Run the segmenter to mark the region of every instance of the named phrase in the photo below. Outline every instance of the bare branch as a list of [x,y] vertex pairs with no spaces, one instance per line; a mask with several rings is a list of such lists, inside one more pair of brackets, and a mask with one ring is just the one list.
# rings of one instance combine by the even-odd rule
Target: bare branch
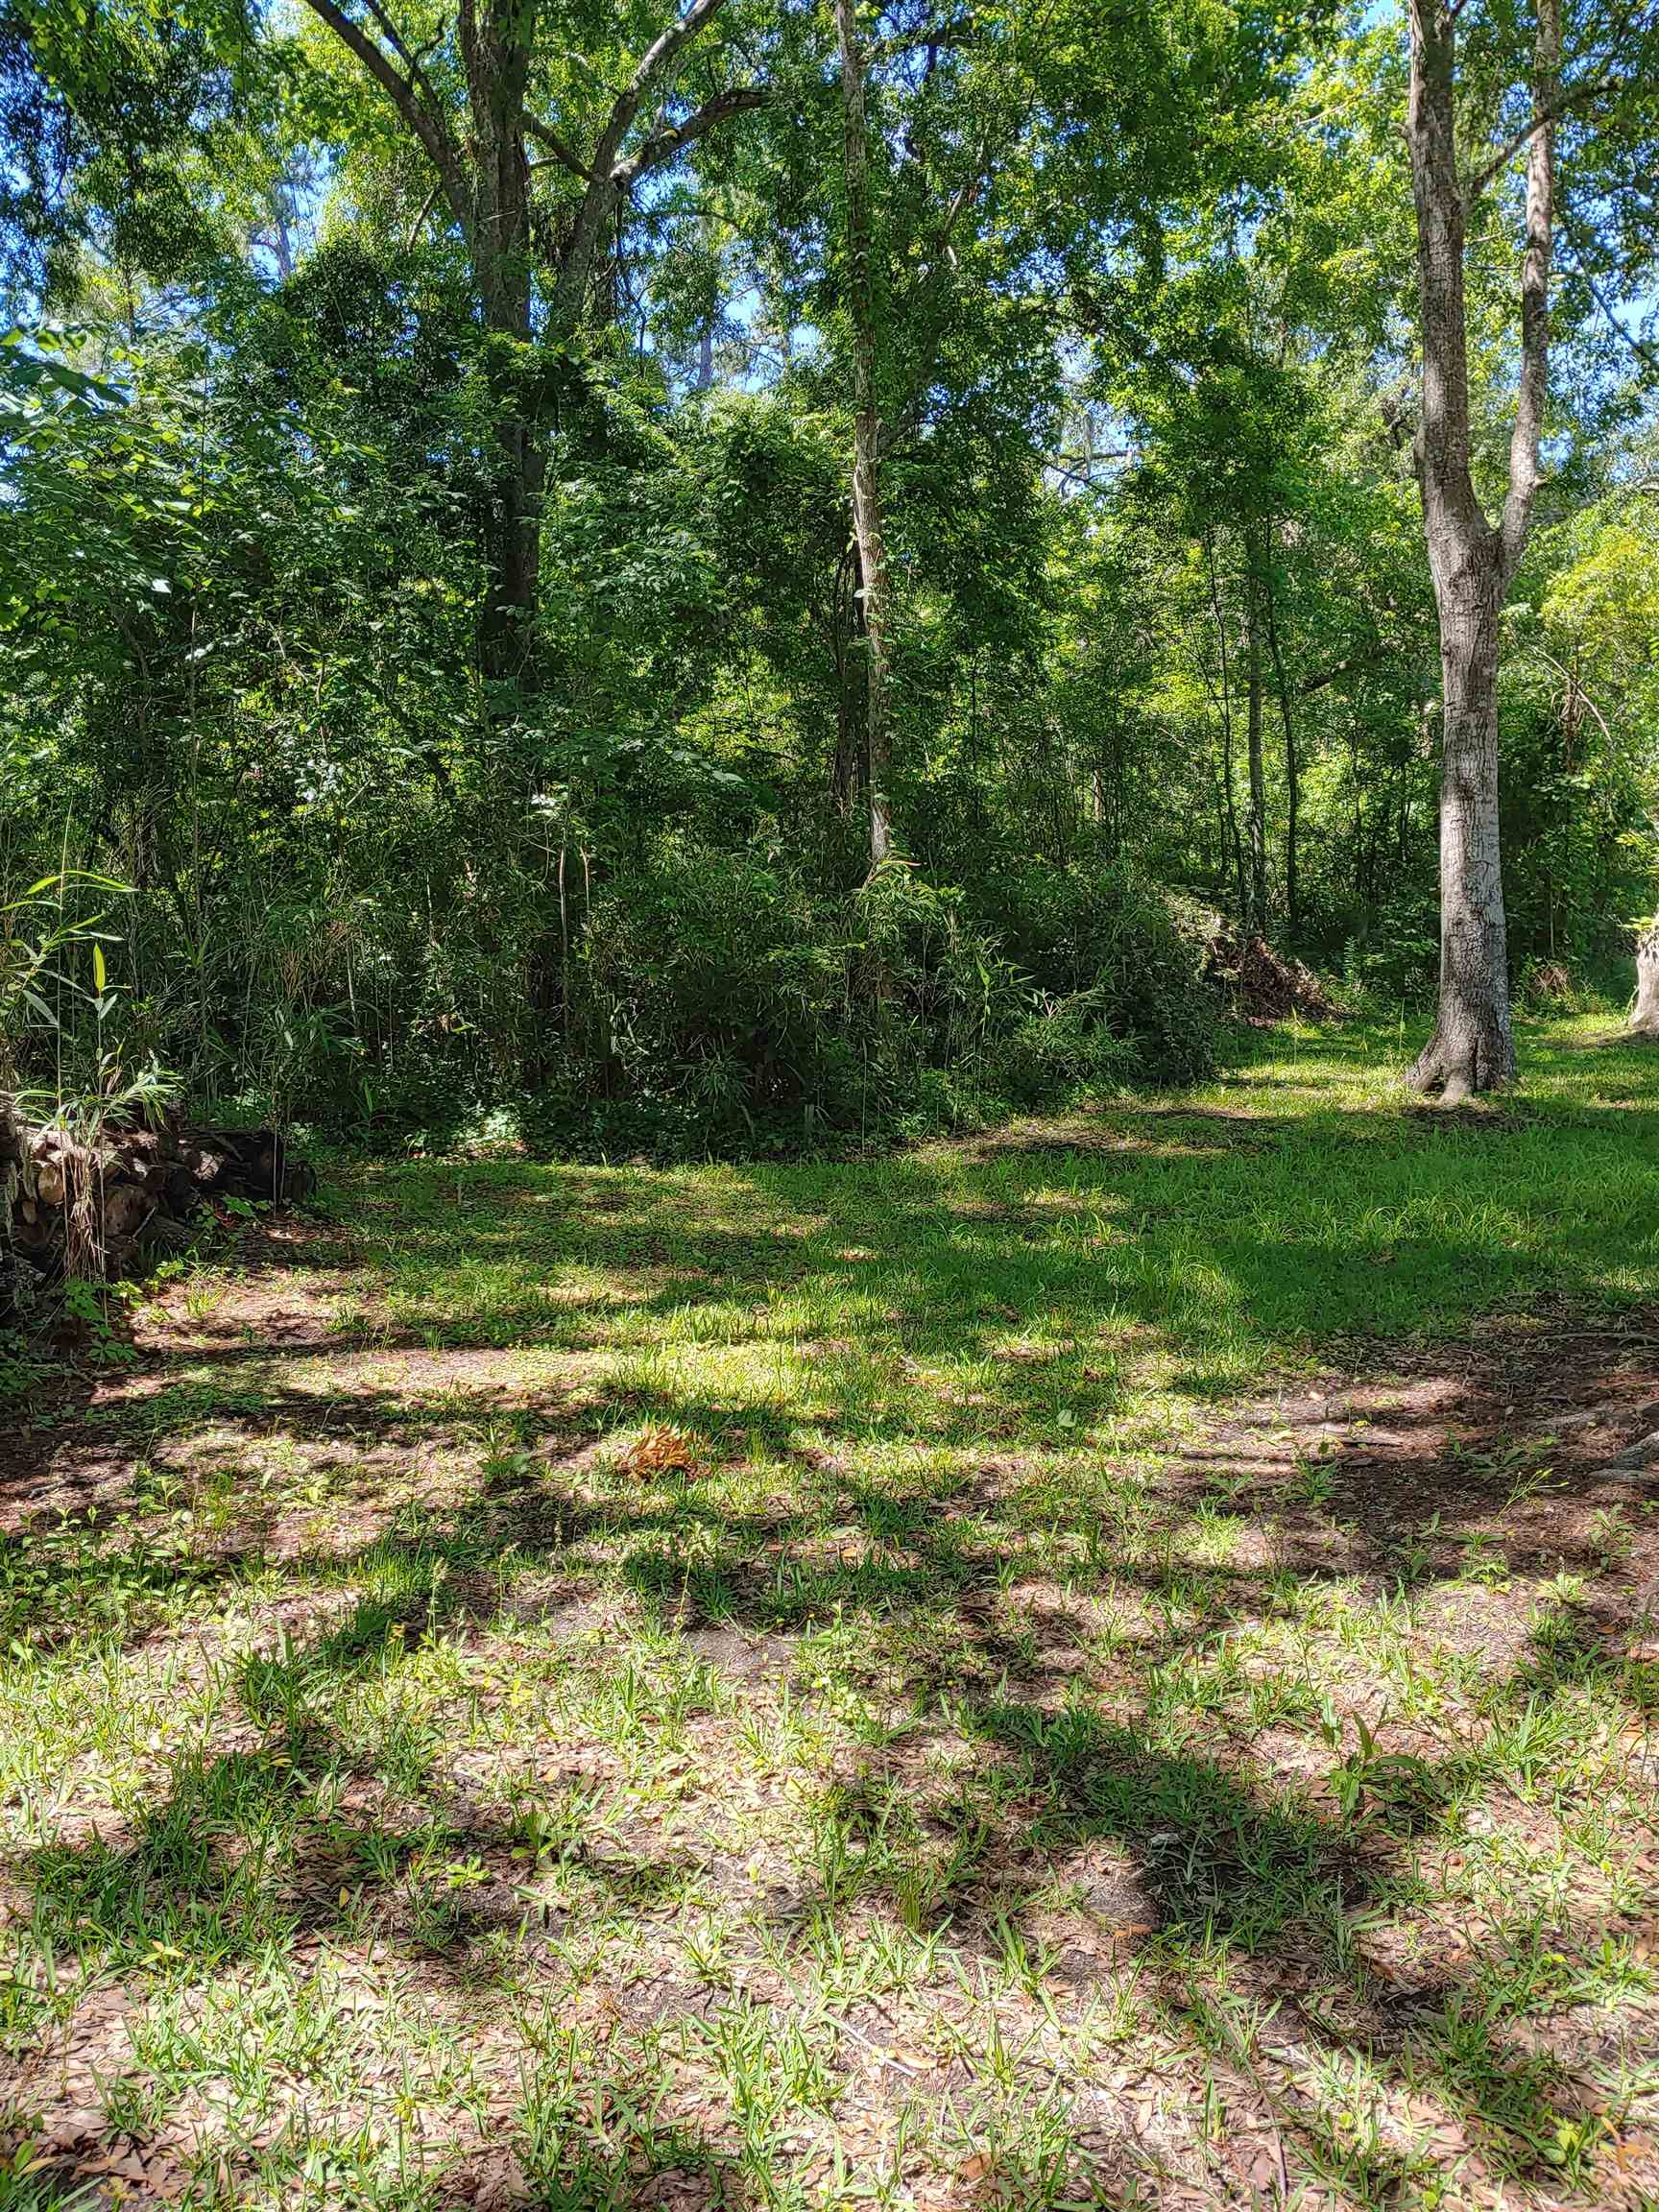
[[1550,129],[1581,107],[1617,88],[1613,80],[1602,78],[1565,90],[1551,102],[1539,104],[1525,126],[1461,187],[1465,209],[1471,208],[1490,184],[1521,152],[1530,146],[1541,130]]
[[444,191],[443,181],[441,178],[432,187],[410,227],[406,242],[406,250],[412,251],[426,221]]
[[620,150],[646,99],[665,100],[680,55],[718,12],[725,0],[693,0],[693,6],[655,39],[614,103],[595,147],[587,186],[550,303],[549,324],[552,332],[572,331],[579,320],[589,271],[599,241],[613,218],[619,194],[628,187],[635,171],[624,175]]
[[386,44],[403,64],[411,84],[425,89],[421,64],[404,40],[396,24],[380,0],[364,0],[364,4]]
[[647,97],[661,86],[664,91],[673,67],[685,46],[693,40],[719,11],[726,0],[694,0],[690,9],[653,42],[616,101],[598,143],[592,169],[608,179],[614,171],[620,147]]
[[1577,698],[1588,708],[1609,741],[1614,742],[1613,733],[1604,715],[1576,676],[1535,640],[1528,640],[1528,649],[1561,676],[1569,686],[1568,699]]
[[989,140],[981,142],[979,157],[971,173],[965,177],[949,204],[935,237],[935,254],[950,254],[951,237],[962,216],[976,200],[989,172],[991,154]]
[[584,181],[592,183],[594,173],[554,129],[540,118],[526,112],[523,118],[523,128],[526,137],[545,148],[557,163]]

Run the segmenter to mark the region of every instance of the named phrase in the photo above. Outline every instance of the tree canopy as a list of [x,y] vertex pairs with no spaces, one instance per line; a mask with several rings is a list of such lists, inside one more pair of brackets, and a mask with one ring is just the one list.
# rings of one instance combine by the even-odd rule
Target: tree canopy
[[[1360,7],[1002,0],[982,4],[526,0],[5,0],[0,9],[0,257],[12,328],[0,354],[0,665],[9,705],[0,854],[16,887],[75,868],[122,883],[116,992],[97,1049],[288,1114],[426,1126],[506,1110],[574,1142],[796,1142],[1203,1064],[1214,1023],[1201,972],[1220,921],[1327,970],[1350,997],[1442,1016],[1420,1070],[1454,1094],[1504,1076],[1508,994],[1624,990],[1632,924],[1656,904],[1655,292],[1659,18],[1598,1]],[[1479,870],[1452,867],[1475,818],[1444,807],[1479,785]],[[19,1064],[48,1047],[39,1019],[17,1015]]]

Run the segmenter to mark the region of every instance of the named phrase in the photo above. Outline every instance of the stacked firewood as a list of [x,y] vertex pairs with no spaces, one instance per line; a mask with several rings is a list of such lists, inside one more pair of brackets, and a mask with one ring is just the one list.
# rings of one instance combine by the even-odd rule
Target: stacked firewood
[[275,1130],[188,1129],[170,1119],[156,1126],[104,1127],[91,1142],[58,1123],[33,1123],[6,1097],[0,1094],[0,1314],[31,1307],[40,1291],[66,1278],[94,1282],[121,1280],[193,1241],[204,1208],[218,1212],[226,1199],[280,1204],[307,1196],[315,1182],[310,1170],[290,1156],[284,1137]]

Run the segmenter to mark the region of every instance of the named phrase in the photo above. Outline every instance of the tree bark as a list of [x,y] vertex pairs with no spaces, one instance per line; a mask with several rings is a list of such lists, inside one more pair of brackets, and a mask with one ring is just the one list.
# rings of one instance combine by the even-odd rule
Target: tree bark
[[1659,917],[1639,932],[1636,943],[1637,991],[1629,1025],[1632,1034],[1659,1039]]
[[1249,877],[1245,929],[1264,933],[1267,922],[1266,830],[1262,726],[1262,581],[1253,537],[1246,536],[1246,662]]
[[1534,124],[1527,154],[1527,237],[1522,275],[1522,360],[1503,515],[1495,526],[1482,509],[1472,475],[1464,259],[1466,195],[1457,165],[1455,30],[1459,0],[1410,0],[1410,78],[1407,125],[1416,222],[1423,359],[1422,413],[1413,448],[1440,633],[1444,708],[1440,827],[1441,964],[1435,1032],[1407,1079],[1451,1103],[1514,1077],[1500,849],[1497,679],[1499,614],[1525,545],[1535,489],[1547,387],[1548,293],[1552,232],[1553,142],[1550,114],[1559,60],[1558,0],[1537,0],[1533,63]]
[[1211,603],[1217,641],[1222,737],[1221,764],[1217,783],[1221,811],[1223,849],[1223,874],[1230,852],[1236,881],[1236,901],[1241,923],[1247,921],[1248,898],[1243,848],[1238,829],[1234,783],[1232,697],[1226,624],[1221,602],[1213,541],[1207,533],[1204,542]]
[[1290,946],[1295,950],[1300,931],[1299,854],[1300,764],[1293,708],[1277,624],[1272,555],[1273,543],[1270,524],[1264,575],[1267,634],[1283,726],[1286,783],[1286,927]]
[[1416,1070],[1423,1087],[1438,1084],[1447,1102],[1512,1079],[1515,1072],[1499,835],[1497,679],[1500,602],[1496,577],[1487,569],[1442,598],[1440,612],[1444,717],[1440,803],[1440,981],[1435,1033]]
[[888,643],[888,581],[879,481],[880,421],[878,393],[869,156],[863,71],[854,0],[835,0],[835,16],[842,72],[849,310],[852,328],[854,418],[852,501],[860,572],[866,673],[865,758],[871,868],[878,867],[891,851],[891,727]]
[[521,126],[536,9],[493,0],[461,0],[457,25],[472,125],[472,214],[469,231],[483,325],[493,345],[488,367],[496,411],[496,465],[492,485],[486,552],[487,585],[481,630],[481,664],[486,680],[499,684],[523,677],[529,661],[539,578],[541,495],[544,458],[536,421],[524,403],[518,349],[531,340],[530,173]]

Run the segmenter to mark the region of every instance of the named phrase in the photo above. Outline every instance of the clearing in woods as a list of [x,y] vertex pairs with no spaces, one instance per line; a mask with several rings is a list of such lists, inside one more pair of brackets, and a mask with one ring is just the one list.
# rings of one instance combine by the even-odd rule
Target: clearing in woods
[[1651,1739],[1659,1678],[1659,1052],[1598,1046],[1560,1023],[1527,1033],[1521,1098],[1451,1118],[1401,1106],[1394,1035],[1276,1036],[1207,1091],[857,1164],[648,1169],[484,1160],[336,1166],[315,1217],[274,1223],[136,1310],[136,1359],[31,1392],[4,1448],[0,2206],[188,2202],[349,2206],[1630,2205],[1659,2193],[1659,1776]]

